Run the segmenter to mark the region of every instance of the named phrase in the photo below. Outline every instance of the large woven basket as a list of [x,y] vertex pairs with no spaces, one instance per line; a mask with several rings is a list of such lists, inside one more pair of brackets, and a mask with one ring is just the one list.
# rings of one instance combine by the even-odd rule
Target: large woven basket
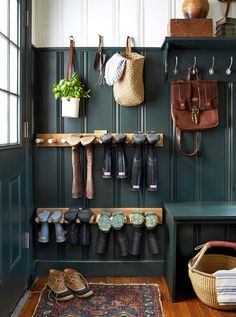
[[122,75],[118,82],[113,86],[114,97],[117,103],[123,106],[135,106],[142,103],[144,100],[144,88],[143,77],[144,61],[145,57],[137,53],[131,52],[131,38],[127,37],[126,51],[121,54],[126,58],[126,62],[124,70]]
[[236,309],[236,305],[232,306],[224,305],[219,305],[217,300],[216,291],[216,277],[212,274],[218,270],[228,270],[236,267],[236,258],[231,256],[218,254],[205,254],[208,248],[215,246],[218,247],[227,247],[231,248],[236,249],[236,243],[229,242],[223,241],[211,241],[199,247],[202,248],[198,254],[193,258],[189,260],[188,267],[188,271],[191,282],[194,290],[199,299],[204,303],[212,308],[224,310],[229,310]]

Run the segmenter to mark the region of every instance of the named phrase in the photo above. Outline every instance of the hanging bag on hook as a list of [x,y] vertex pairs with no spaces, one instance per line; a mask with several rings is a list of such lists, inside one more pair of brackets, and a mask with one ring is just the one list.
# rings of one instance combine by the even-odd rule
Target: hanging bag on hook
[[[196,80],[191,80],[191,74],[194,68],[189,68],[188,73],[187,80],[179,80],[171,82],[171,113],[173,121],[176,127],[176,139],[178,147],[181,153],[186,156],[194,156],[199,152],[201,140],[201,131],[204,130],[216,127],[219,121],[218,116],[218,104],[217,81],[213,80],[199,80],[199,71],[196,67],[195,70]],[[194,137],[195,147],[192,152],[188,153],[182,149],[182,142],[181,138],[184,131],[194,132]]]
[[121,77],[117,83],[113,87],[114,97],[117,103],[124,106],[135,106],[142,103],[144,100],[144,91],[143,74],[144,60],[144,56],[137,53],[133,53],[131,50],[131,38],[127,37],[126,47],[126,51],[121,54],[125,59],[126,57],[126,62],[124,70]]

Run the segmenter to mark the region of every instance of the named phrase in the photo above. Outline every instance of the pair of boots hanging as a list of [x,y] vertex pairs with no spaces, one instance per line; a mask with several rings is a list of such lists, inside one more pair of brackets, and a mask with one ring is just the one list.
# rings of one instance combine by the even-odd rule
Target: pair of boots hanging
[[[94,195],[93,176],[93,145],[95,138],[94,136],[87,136],[80,138],[76,137],[72,137],[67,139],[67,143],[72,146],[72,169],[73,173],[72,190],[72,198],[80,198],[85,196],[89,199],[93,199]],[[83,181],[81,165],[80,158],[80,142],[84,146],[86,150],[87,168],[86,187],[84,192]]]
[[[157,154],[155,146],[156,143],[159,139],[159,134],[153,131],[146,134],[139,132],[134,133],[133,138],[134,143],[136,147],[135,153],[133,159],[131,175],[131,189],[134,191],[140,191],[143,187],[143,145],[147,140],[148,144],[148,149],[146,159],[146,188],[151,191],[155,191],[158,190],[158,167]],[[128,169],[124,149],[124,145],[126,138],[126,134],[121,133],[114,136],[115,143],[117,144],[116,153],[116,178],[128,178]],[[112,178],[112,134],[106,134],[100,137],[104,145],[104,157],[102,171],[102,178]]]
[[124,257],[128,256],[130,254],[136,256],[141,255],[142,243],[142,238],[145,226],[147,230],[146,234],[148,247],[151,254],[155,255],[159,253],[159,245],[157,237],[157,233],[158,217],[154,212],[150,211],[145,213],[145,214],[141,211],[133,213],[130,217],[130,221],[133,226],[132,235],[130,243],[128,237],[125,227],[126,218],[123,213],[120,211],[115,212],[111,215],[108,211],[103,211],[97,219],[99,229],[97,238],[96,247],[96,252],[99,254],[103,254],[106,252],[108,243],[110,230],[113,228],[115,233],[117,243],[120,251],[120,255]]
[[159,134],[154,131],[151,131],[146,134],[139,132],[134,133],[133,138],[134,144],[135,142],[136,148],[135,153],[133,159],[131,175],[131,189],[134,191],[140,191],[144,186],[143,158],[143,145],[147,140],[148,144],[148,149],[146,158],[145,162],[146,172],[146,188],[150,191],[158,191],[158,165],[157,154],[155,146],[156,143],[160,138]]

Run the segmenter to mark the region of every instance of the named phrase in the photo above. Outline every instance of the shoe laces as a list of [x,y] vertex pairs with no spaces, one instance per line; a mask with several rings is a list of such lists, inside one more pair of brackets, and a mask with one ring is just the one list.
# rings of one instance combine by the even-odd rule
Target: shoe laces
[[78,284],[82,284],[81,283],[85,285],[87,287],[88,287],[88,283],[86,279],[85,279],[81,273],[77,272],[73,273],[70,276],[72,283],[74,283],[76,287],[81,285]]
[[[52,290],[53,292],[56,287],[57,285],[60,289],[61,288],[65,286],[64,280],[65,276],[64,272],[62,275],[56,278],[55,282],[52,287],[52,289],[51,287],[48,294],[48,298],[49,300],[51,299],[50,297]],[[57,298],[58,294],[56,294],[55,297],[56,304],[61,307],[64,307],[58,303]]]

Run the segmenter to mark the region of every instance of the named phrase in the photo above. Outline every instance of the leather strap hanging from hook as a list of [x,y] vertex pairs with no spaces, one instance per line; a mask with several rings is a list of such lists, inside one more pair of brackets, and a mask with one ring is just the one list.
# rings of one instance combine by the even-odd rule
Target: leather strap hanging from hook
[[128,36],[127,35],[126,46],[126,54],[131,54],[131,46],[132,38]]
[[67,79],[71,79],[72,73],[73,56],[74,54],[74,37],[72,36],[70,36],[70,43],[69,54],[69,58],[67,68],[67,73],[66,77]]
[[227,5],[225,15],[225,17],[228,17],[229,12],[231,4],[231,0],[227,0]]

